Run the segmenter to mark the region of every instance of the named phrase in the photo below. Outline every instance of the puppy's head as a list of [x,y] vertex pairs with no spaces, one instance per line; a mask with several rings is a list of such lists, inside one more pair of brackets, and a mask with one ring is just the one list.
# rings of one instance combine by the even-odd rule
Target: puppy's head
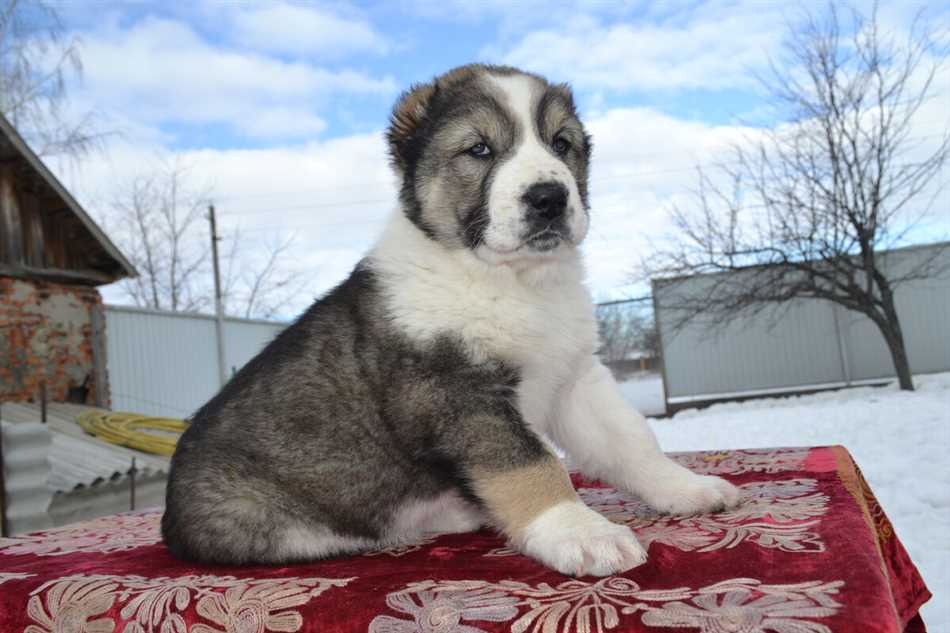
[[402,182],[400,196],[404,212],[420,230],[449,248],[469,248],[482,260],[492,263],[551,258],[561,249],[573,248],[585,238],[588,226],[587,182],[590,140],[578,118],[570,89],[565,85],[551,85],[541,77],[507,67],[473,65],[457,68],[403,94],[394,109],[387,135],[393,164]]

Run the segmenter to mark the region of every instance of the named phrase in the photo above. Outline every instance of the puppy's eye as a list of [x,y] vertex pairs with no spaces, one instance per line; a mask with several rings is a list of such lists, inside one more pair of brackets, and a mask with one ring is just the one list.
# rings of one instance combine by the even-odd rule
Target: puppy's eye
[[485,143],[481,142],[474,145],[467,150],[469,154],[481,158],[489,158],[492,154],[492,149]]
[[569,151],[571,147],[571,143],[562,137],[556,137],[552,143],[552,148],[558,156],[563,156]]

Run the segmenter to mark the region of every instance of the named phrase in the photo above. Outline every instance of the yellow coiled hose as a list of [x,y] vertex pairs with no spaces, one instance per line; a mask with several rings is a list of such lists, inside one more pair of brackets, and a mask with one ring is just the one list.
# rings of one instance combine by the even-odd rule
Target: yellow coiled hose
[[86,432],[107,442],[153,454],[171,456],[174,452],[178,437],[188,427],[188,423],[181,419],[160,417],[152,417],[134,413],[102,411],[90,411],[77,416],[77,422]]

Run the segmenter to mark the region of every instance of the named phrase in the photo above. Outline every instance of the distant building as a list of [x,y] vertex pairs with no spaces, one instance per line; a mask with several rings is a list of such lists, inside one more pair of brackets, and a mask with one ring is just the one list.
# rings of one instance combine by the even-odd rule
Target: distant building
[[48,400],[109,406],[109,393],[102,300],[97,287],[137,274],[132,265],[35,154],[9,122],[0,115],[0,401],[37,401],[45,385]]

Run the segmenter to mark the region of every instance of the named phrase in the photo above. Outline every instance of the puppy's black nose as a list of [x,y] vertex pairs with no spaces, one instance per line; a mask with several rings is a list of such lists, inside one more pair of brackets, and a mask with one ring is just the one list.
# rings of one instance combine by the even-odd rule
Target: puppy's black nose
[[565,213],[568,196],[567,188],[563,184],[556,182],[541,182],[531,186],[524,195],[523,199],[528,206],[527,217],[529,224],[544,222],[549,223],[562,217]]

